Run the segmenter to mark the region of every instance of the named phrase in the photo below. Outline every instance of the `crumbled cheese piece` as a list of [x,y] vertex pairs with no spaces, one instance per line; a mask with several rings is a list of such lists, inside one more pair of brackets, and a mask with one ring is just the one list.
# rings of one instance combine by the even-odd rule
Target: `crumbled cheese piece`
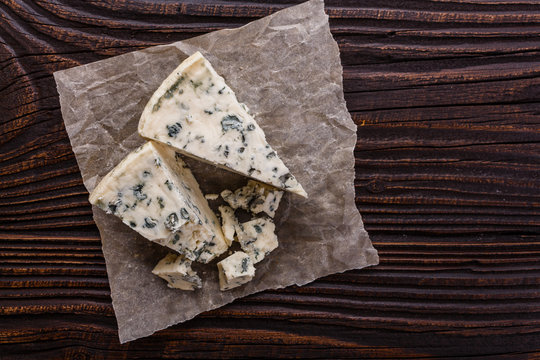
[[255,274],[255,269],[251,258],[248,254],[238,251],[218,263],[217,265],[219,272],[220,291],[226,291],[251,281]]
[[239,225],[236,229],[237,237],[243,251],[250,255],[254,263],[257,263],[264,259],[266,255],[278,247],[278,239],[274,232],[275,230],[275,226],[271,219],[264,218],[257,218]]
[[222,191],[221,194],[222,198],[234,209],[242,208],[256,214],[263,212],[273,218],[283,195],[283,191],[259,182],[253,180],[249,180],[246,186],[238,189],[234,192],[227,190]]
[[168,282],[168,287],[192,291],[202,286],[202,282],[200,278],[191,267],[191,261],[182,256],[178,256],[172,253],[170,253],[159,262],[152,271],[152,273],[160,277]]
[[189,168],[172,148],[153,142],[148,142],[128,155],[125,159],[106,175],[90,195],[90,202],[110,214],[116,215],[126,224],[145,237],[179,252],[191,260],[207,263],[227,250],[228,246],[223,234],[218,220],[210,208]]
[[244,187],[242,187],[233,192],[230,190],[223,190],[220,195],[230,206],[234,209],[242,208],[247,210],[249,202],[249,196],[243,192]]
[[208,200],[217,200],[219,196],[218,194],[206,194],[205,197]]
[[228,206],[219,206],[219,210],[221,215],[222,221],[222,230],[224,234],[225,239],[229,241],[229,247],[234,240],[235,230],[239,223],[237,219],[234,214],[234,210]]
[[164,81],[151,97],[141,116],[138,130],[141,136],[173,146],[181,153],[288,191],[307,197],[305,191],[266,140],[264,132],[250,114],[244,104],[239,103],[234,93],[227,85],[222,77],[216,73],[212,66],[200,53],[196,52],[177,67]]

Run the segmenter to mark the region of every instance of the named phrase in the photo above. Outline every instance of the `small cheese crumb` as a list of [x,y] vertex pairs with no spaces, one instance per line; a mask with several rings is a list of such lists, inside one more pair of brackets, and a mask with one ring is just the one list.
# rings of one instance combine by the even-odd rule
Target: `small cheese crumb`
[[178,256],[172,253],[170,253],[159,262],[152,271],[152,273],[167,281],[168,287],[192,291],[202,286],[202,282],[200,278],[191,267],[191,261],[182,256]]
[[206,194],[204,197],[208,200],[217,200],[219,196],[218,194]]
[[219,272],[220,291],[224,291],[229,290],[244,284],[252,280],[255,274],[255,269],[251,257],[247,254],[238,250],[232,255],[219,262],[217,265]]
[[234,210],[228,206],[219,206],[219,210],[221,215],[222,223],[222,228],[226,241],[228,241],[228,245],[230,246],[234,240],[235,231],[237,226],[238,228],[239,223],[237,219],[234,214]]
[[273,218],[283,195],[283,191],[259,182],[253,180],[249,180],[246,186],[238,189],[233,192],[229,190],[225,190],[221,192],[222,198],[234,209],[242,208],[256,214],[264,212],[269,216]]

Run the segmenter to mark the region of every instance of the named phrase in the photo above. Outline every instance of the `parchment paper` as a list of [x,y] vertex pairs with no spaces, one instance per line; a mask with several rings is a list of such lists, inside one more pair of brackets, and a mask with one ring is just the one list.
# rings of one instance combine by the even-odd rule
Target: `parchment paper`
[[[151,274],[151,269],[168,250],[141,237],[117,219],[93,207],[94,219],[100,231],[121,343],[152,334],[156,331],[192,318],[202,312],[219,307],[243,296],[267,289],[281,288],[294,284],[303,285],[325,275],[377,264],[378,256],[369,239],[354,201],[354,162],[353,151],[356,141],[356,127],[347,111],[343,95],[341,66],[338,47],[331,35],[322,0],[314,0],[283,10],[234,30],[222,30],[173,44],[153,47],[55,73],[64,122],[86,187],[91,192],[98,181],[128,153],[144,141],[137,134],[138,119],[147,101],[167,75],[186,57],[199,49],[236,93],[240,101],[248,105],[266,134],[269,142],[309,194],[308,200],[286,193],[276,219],[280,247],[257,266],[255,279],[246,285],[227,292],[219,291],[216,264],[195,266],[203,280],[203,288],[192,293],[167,288],[164,281]],[[204,193],[217,193],[226,188],[234,189],[248,180],[195,161],[189,161]]]

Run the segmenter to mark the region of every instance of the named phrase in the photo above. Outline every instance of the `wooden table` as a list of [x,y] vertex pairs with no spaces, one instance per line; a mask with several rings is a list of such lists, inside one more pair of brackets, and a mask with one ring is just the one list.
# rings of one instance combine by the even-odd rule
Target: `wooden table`
[[203,5],[162,0],[77,1],[59,0],[0,0],[0,359],[42,358],[101,359],[201,357],[206,358],[241,357],[363,358],[540,357],[540,179],[540,79],[540,5],[539,1],[453,0],[394,0],[326,1],[333,34],[341,47],[347,105],[359,127],[356,154],[356,202],[382,260],[379,266],[324,278],[307,286],[262,292],[135,342],[119,345],[99,236],[64,126],[52,72],[153,45],[184,39],[218,29],[236,27],[292,4],[286,1],[248,3],[205,0]]

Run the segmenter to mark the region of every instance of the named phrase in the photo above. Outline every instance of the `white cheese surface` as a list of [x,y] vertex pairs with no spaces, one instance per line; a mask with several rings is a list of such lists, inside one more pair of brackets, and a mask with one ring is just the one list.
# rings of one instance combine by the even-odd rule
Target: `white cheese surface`
[[266,140],[265,135],[244,104],[239,103],[234,93],[227,85],[222,77],[216,73],[212,66],[198,51],[180,64],[164,81],[152,96],[142,114],[139,124],[139,132],[143,137],[171,145],[184,154],[191,156],[285,190],[307,197],[305,191]]
[[241,251],[237,251],[217,264],[219,272],[220,291],[224,291],[229,290],[244,284],[252,280],[255,274],[255,269],[251,257],[247,254]]
[[189,168],[171,148],[152,142],[148,142],[128,155],[125,159],[106,175],[90,195],[90,202],[108,213],[118,216],[122,221],[145,237],[179,252],[191,260],[207,263],[227,250],[228,246],[223,236],[219,222],[210,208]]
[[250,255],[254,263],[257,263],[261,261],[272,251],[278,247],[278,239],[274,232],[275,230],[275,225],[270,219],[264,218],[257,218],[239,225],[236,230],[238,240],[243,251]]
[[192,291],[202,286],[202,282],[200,278],[191,267],[191,261],[181,256],[176,255],[172,253],[170,253],[159,262],[152,271],[152,273],[167,281],[168,287]]

